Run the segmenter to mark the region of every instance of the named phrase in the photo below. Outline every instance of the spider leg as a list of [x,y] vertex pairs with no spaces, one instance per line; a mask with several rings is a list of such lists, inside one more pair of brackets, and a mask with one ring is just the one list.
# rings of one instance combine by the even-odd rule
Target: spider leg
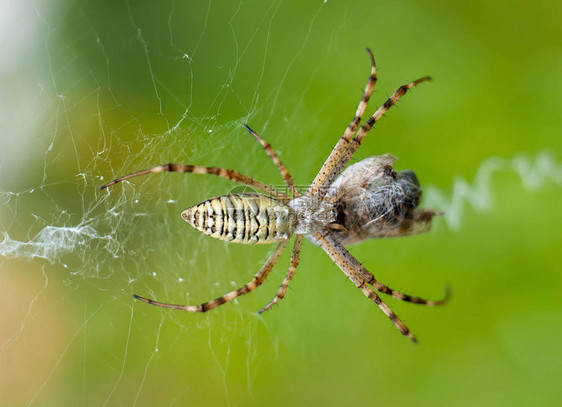
[[350,256],[340,250],[343,246],[334,245],[335,240],[328,234],[324,235],[317,232],[314,237],[327,254],[338,266],[367,297],[375,302],[383,312],[387,315],[402,334],[410,338],[414,342],[418,342],[408,328],[389,307],[385,304],[377,293],[367,286],[366,282],[350,261]]
[[409,295],[395,290],[379,282],[370,271],[365,268],[342,244],[330,235],[324,237],[330,246],[331,246],[344,258],[351,268],[357,272],[365,282],[369,284],[378,291],[385,294],[402,301],[429,306],[436,306],[441,305],[448,301],[449,297],[449,290],[446,286],[446,290],[444,298],[440,300],[429,300],[414,296]]
[[418,342],[417,338],[411,333],[409,329],[388,306],[382,300],[378,294],[366,285],[367,284],[363,281],[358,282],[361,285],[357,285],[358,283],[354,281],[355,284],[361,289],[365,296],[366,296],[377,304],[379,307],[395,325],[403,335],[407,336],[411,340],[415,343]]
[[301,242],[304,235],[297,235],[294,244],[289,268],[281,286],[273,300],[271,301],[258,312],[260,314],[268,310],[275,304],[281,300],[284,296],[289,284],[295,273],[296,269],[298,265],[300,252],[301,248]]
[[365,49],[368,53],[371,61],[371,74],[366,85],[363,95],[360,101],[353,119],[346,129],[344,133],[332,151],[314,180],[310,186],[308,191],[308,195],[316,195],[319,189],[324,185],[326,180],[336,165],[342,154],[348,146],[353,135],[357,129],[360,121],[365,111],[374,87],[377,80],[375,59],[370,49]]
[[252,136],[254,136],[261,144],[268,155],[272,160],[277,167],[286,185],[290,190],[294,198],[302,196],[299,192],[294,183],[294,181],[291,175],[279,158],[270,144],[264,139],[252,130],[249,126],[245,124],[244,126]]
[[273,253],[252,280],[240,288],[208,302],[198,305],[178,305],[159,302],[146,298],[137,295],[133,295],[134,298],[152,305],[154,305],[162,307],[182,310],[190,312],[205,312],[221,305],[227,302],[231,301],[240,296],[248,293],[252,291],[263,283],[278,260],[288,243],[288,240],[280,243]]
[[410,89],[420,83],[432,79],[426,76],[402,86],[378,109],[360,129],[355,136],[350,142],[348,148],[342,153],[339,161],[333,166],[329,175],[325,177],[324,187],[327,188],[334,182],[341,173],[363,141],[363,139],[375,123]]
[[158,166],[121,177],[101,186],[100,189],[104,189],[119,182],[135,177],[152,173],[169,172],[194,173],[197,174],[210,174],[236,182],[250,186],[278,198],[284,202],[290,201],[290,198],[282,192],[270,186],[247,176],[236,171],[217,167],[209,167],[171,163]]

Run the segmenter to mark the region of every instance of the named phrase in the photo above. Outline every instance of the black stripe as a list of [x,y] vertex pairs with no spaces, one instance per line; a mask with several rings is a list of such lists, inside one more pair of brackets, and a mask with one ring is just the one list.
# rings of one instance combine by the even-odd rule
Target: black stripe
[[216,299],[211,301],[212,305],[213,303],[213,308],[221,305],[227,302],[224,296],[217,298]]
[[243,199],[241,199],[242,207],[242,219],[243,223],[242,230],[242,239],[243,241],[247,240],[246,238],[246,234],[247,230],[246,221],[247,221],[246,216],[248,213],[249,212],[247,208]]
[[266,231],[265,240],[267,241],[269,237],[270,229],[270,221],[268,209],[269,208],[265,207],[266,223]]
[[208,228],[209,229],[211,234],[215,234],[216,230],[216,218],[214,208],[212,202],[213,201],[208,201],[208,208],[209,220],[213,220],[212,225],[209,225]]
[[220,235],[220,236],[224,236],[224,231],[225,223],[226,219],[225,218],[224,206],[221,202],[220,204],[222,220]]
[[208,228],[208,213],[206,204],[203,204],[204,209],[202,212],[203,218],[203,222],[202,229],[206,231]]
[[234,202],[231,197],[232,196],[226,196],[226,198],[230,201],[232,212],[232,218],[234,223],[234,227],[232,231],[231,230],[233,238],[234,239],[236,239],[237,229],[237,211],[235,207]]
[[262,205],[258,204],[257,209],[257,213],[255,216],[255,220],[257,224],[257,228],[254,234],[254,235],[259,243],[260,240],[259,234],[260,230],[261,224],[259,220],[259,216],[261,212],[261,206]]

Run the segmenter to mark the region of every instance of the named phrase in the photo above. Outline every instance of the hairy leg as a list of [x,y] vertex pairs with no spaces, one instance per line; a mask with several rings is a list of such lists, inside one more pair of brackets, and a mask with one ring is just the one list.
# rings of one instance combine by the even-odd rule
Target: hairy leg
[[258,312],[260,314],[268,310],[283,298],[290,282],[294,275],[298,265],[302,239],[304,235],[296,235],[291,258],[290,265],[285,278],[282,283],[282,284],[273,300],[271,301]]
[[205,312],[211,309],[215,308],[240,296],[248,293],[252,291],[263,283],[278,260],[288,243],[288,240],[280,243],[273,253],[252,280],[240,288],[215,299],[199,305],[178,305],[159,302],[136,295],[132,295],[137,299],[146,303],[162,307],[182,310],[190,312]]
[[379,108],[360,129],[355,137],[350,142],[348,147],[342,155],[340,159],[332,169],[330,174],[325,179],[324,187],[329,187],[337,178],[341,173],[363,141],[363,139],[375,123],[410,89],[420,83],[431,79],[429,77],[424,77],[402,86]]
[[331,235],[326,235],[322,237],[326,242],[327,246],[336,251],[346,264],[360,275],[361,279],[372,286],[378,291],[400,300],[417,304],[421,304],[429,306],[434,306],[441,305],[448,301],[449,295],[448,289],[443,299],[439,300],[429,300],[399,292],[379,282],[370,271],[365,268],[344,246]]
[[278,198],[284,202],[290,201],[290,198],[285,194],[270,186],[247,176],[236,171],[217,167],[207,167],[201,166],[169,163],[134,173],[120,177],[108,183],[101,186],[100,189],[104,189],[117,183],[131,178],[153,173],[168,172],[193,173],[198,174],[210,174],[214,175],[255,188]]
[[250,133],[253,136],[259,141],[268,155],[272,160],[277,167],[286,185],[291,192],[293,198],[300,197],[301,195],[297,188],[295,186],[294,181],[292,177],[287,169],[281,161],[270,144],[264,139],[252,130],[248,125],[243,125]]
[[327,239],[329,235],[325,236],[319,233],[313,235],[320,245],[328,255],[338,266],[367,297],[376,303],[379,307],[391,320],[401,333],[409,338],[414,342],[417,342],[417,340],[407,327],[389,307],[385,304],[377,293],[370,288],[362,277],[354,268],[345,254],[340,252],[338,247],[331,244],[332,242]]
[[324,185],[326,180],[339,160],[342,154],[348,146],[352,137],[357,129],[361,119],[365,111],[377,79],[376,72],[376,65],[372,52],[367,48],[368,53],[371,61],[371,74],[366,85],[363,95],[360,101],[353,119],[346,129],[344,133],[330,154],[308,190],[308,195],[317,195],[320,188]]

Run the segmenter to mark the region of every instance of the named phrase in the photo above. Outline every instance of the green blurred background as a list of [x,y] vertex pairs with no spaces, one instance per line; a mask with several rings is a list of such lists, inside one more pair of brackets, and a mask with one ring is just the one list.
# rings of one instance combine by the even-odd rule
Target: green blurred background
[[[559,405],[562,375],[561,214],[562,6],[560,2],[334,1],[32,1],[0,1],[0,89],[0,232],[0,390],[3,405],[206,405],[377,405],[388,406]],[[169,302],[195,304],[215,297],[246,283],[266,259],[273,247],[229,245],[198,234],[180,219],[179,213],[188,206],[232,190],[236,185],[213,177],[172,174],[145,176],[100,192],[97,187],[111,178],[162,163],[177,162],[233,168],[275,186],[282,181],[266,155],[240,125],[246,122],[272,144],[301,186],[309,183],[352,117],[370,70],[365,47],[371,47],[377,60],[379,79],[369,108],[371,112],[402,83],[430,74],[434,80],[411,91],[368,136],[356,158],[391,152],[399,158],[396,169],[413,168],[428,192],[427,205],[447,212],[430,233],[421,236],[365,242],[351,248],[352,253],[390,287],[424,297],[441,298],[445,283],[452,287],[453,299],[442,308],[427,308],[386,299],[420,340],[418,347],[408,342],[374,304],[364,297],[322,251],[305,241],[299,269],[286,297],[279,306],[259,317],[255,312],[273,297],[289,263],[287,252],[265,284],[250,295],[203,315],[173,312],[133,301],[133,293]]]

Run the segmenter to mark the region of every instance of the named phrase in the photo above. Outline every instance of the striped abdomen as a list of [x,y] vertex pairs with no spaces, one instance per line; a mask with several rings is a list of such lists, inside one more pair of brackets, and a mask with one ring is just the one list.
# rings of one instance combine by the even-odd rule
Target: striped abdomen
[[218,239],[237,243],[250,244],[267,244],[282,241],[290,238],[295,229],[295,217],[292,209],[279,200],[260,194],[245,193],[247,194],[230,194],[211,199],[183,211],[181,215],[184,220],[201,232]]

